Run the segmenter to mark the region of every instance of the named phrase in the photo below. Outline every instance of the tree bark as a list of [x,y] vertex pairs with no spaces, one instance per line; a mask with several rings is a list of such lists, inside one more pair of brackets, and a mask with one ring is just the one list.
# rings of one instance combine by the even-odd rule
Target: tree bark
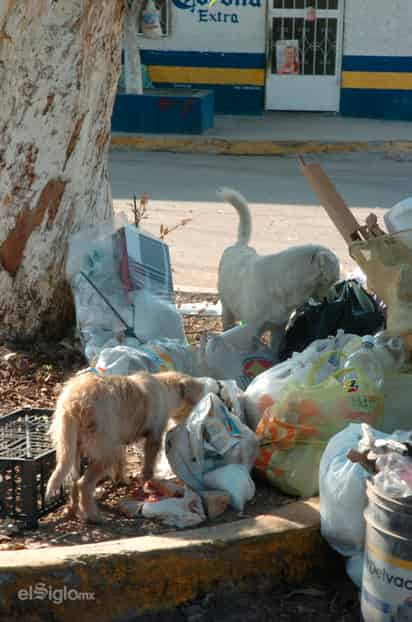
[[78,229],[112,218],[112,203],[108,172],[108,156],[111,116],[120,68],[123,0],[1,0],[0,8],[0,337],[27,340],[38,338],[56,338],[64,335],[73,316],[72,298],[64,275],[64,269],[69,236]]

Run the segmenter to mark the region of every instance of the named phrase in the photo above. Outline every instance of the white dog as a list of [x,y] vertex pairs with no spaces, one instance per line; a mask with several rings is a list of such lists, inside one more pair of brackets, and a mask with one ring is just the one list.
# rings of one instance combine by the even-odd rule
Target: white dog
[[237,319],[255,325],[259,335],[270,329],[272,336],[272,350],[277,354],[287,321],[294,310],[310,298],[321,299],[325,296],[330,286],[338,280],[340,271],[338,259],[334,253],[321,245],[306,245],[296,246],[275,254],[261,256],[248,244],[251,236],[251,217],[248,205],[244,197],[232,189],[223,188],[217,193],[237,210],[239,217],[238,238],[236,243],[225,250],[219,265],[218,288],[223,310],[223,326],[225,330],[233,326]]

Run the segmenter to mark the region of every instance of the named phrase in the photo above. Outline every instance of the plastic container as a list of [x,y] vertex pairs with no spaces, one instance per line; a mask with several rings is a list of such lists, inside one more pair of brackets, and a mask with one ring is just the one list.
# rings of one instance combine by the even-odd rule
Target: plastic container
[[402,233],[401,240],[410,248],[412,248],[412,197],[408,197],[398,203],[385,213],[384,217],[384,221],[389,233],[396,233],[405,230],[409,230]]
[[160,16],[160,12],[157,8],[154,0],[148,0],[146,6],[142,11],[142,32],[145,37],[153,39],[158,39],[162,37],[162,32]]
[[362,369],[365,376],[375,384],[379,390],[383,387],[384,369],[379,359],[376,354],[376,349],[374,343],[374,338],[370,336],[365,336],[362,340],[361,348],[349,356],[344,366],[343,383],[345,389],[349,392],[356,392],[359,388],[359,381],[357,370]]
[[408,622],[412,620],[412,503],[390,498],[377,491],[372,483],[368,481],[367,486],[368,506],[365,512],[366,527],[366,543],[362,587],[362,595],[361,610],[365,622]]

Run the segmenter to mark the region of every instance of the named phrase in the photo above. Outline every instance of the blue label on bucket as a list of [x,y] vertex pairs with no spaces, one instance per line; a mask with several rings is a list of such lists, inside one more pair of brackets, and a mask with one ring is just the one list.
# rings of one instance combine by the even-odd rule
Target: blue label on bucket
[[412,563],[388,555],[369,546],[365,555],[362,592],[362,612],[365,622],[412,622]]

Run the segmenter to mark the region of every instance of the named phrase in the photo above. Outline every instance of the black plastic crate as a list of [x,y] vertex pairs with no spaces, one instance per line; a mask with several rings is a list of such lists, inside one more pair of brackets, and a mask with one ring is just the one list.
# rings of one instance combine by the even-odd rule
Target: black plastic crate
[[63,490],[49,502],[44,499],[48,480],[56,465],[55,451],[48,433],[51,422],[52,410],[48,409],[24,408],[13,412],[0,418],[0,518],[9,517],[23,521],[26,528],[36,528],[40,517],[65,503],[65,498]]

